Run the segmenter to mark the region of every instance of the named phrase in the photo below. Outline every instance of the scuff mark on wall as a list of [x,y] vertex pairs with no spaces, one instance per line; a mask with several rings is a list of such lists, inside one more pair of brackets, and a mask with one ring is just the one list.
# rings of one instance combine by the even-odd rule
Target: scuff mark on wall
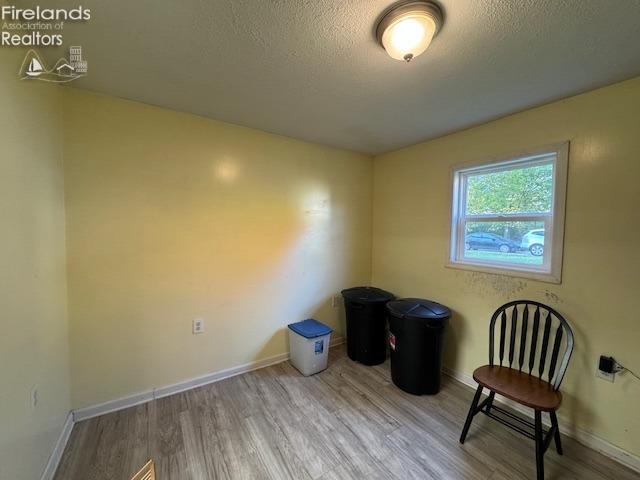
[[540,292],[544,295],[544,296],[547,302],[548,302],[556,304],[562,303],[563,301],[558,295],[546,289]]
[[481,295],[498,295],[507,298],[511,298],[516,294],[524,290],[527,286],[527,281],[502,275],[479,272],[457,272],[457,276],[461,277],[466,286],[472,291]]

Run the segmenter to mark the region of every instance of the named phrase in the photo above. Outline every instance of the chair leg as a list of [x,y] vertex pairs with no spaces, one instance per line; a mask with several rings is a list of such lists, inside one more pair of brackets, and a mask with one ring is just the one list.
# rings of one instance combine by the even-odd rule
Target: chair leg
[[476,412],[475,411],[479,402],[482,392],[483,388],[480,384],[477,389],[473,400],[471,405],[463,428],[459,442],[463,445],[470,427],[474,416]]
[[560,455],[563,455],[563,451],[561,443],[561,439],[558,422],[557,417],[555,412],[550,412],[550,416],[552,427],[555,427],[554,438],[557,453]]
[[486,405],[486,412],[489,413],[493,404],[495,393],[494,391],[490,391],[489,397],[488,401]]
[[537,480],[544,480],[544,442],[542,424],[542,418],[541,411],[535,410],[535,444],[536,458]]

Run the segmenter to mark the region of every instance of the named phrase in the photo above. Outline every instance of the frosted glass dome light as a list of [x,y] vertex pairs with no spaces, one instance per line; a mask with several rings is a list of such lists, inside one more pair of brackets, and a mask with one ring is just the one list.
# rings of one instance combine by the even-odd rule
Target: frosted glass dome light
[[438,6],[428,1],[414,1],[396,6],[385,14],[378,24],[376,33],[378,41],[392,58],[408,62],[425,51],[442,24],[442,14]]

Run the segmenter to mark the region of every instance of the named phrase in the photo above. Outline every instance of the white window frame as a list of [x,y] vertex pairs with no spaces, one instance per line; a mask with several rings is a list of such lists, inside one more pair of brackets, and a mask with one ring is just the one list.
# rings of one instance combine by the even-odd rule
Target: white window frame
[[[450,227],[450,241],[446,266],[454,268],[528,278],[553,283],[561,283],[565,212],[569,142],[534,149],[501,159],[454,166],[451,171],[452,181]],[[472,175],[480,173],[491,173],[540,164],[554,163],[553,192],[551,214],[539,214],[467,215],[466,211],[467,179]],[[499,222],[502,221],[544,221],[545,235],[545,252],[543,258],[543,265],[539,266],[520,265],[504,262],[464,258],[464,235],[467,222]]]

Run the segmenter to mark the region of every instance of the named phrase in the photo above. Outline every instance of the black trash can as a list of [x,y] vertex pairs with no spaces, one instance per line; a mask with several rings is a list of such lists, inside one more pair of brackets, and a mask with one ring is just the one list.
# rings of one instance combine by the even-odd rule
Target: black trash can
[[344,298],[347,332],[347,351],[349,358],[365,365],[375,365],[383,363],[386,359],[387,331],[386,326],[387,312],[385,308],[386,303],[396,297],[392,293],[373,287],[355,287],[341,291]]
[[406,392],[417,395],[438,393],[440,386],[440,382],[443,346],[443,335],[451,313],[448,308],[438,303],[423,299],[407,298],[387,303],[387,309],[389,313],[389,333],[391,373],[394,384]]

